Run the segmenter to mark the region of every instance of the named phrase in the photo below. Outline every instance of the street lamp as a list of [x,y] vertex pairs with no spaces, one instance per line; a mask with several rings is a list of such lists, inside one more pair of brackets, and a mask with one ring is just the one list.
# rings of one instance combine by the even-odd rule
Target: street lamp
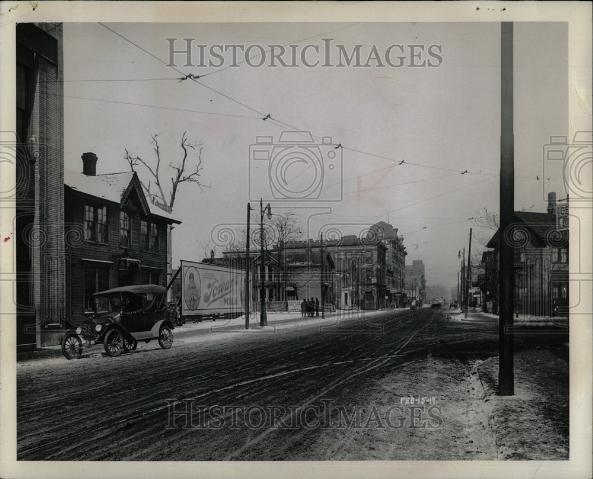
[[269,203],[263,208],[263,199],[260,198],[260,326],[262,327],[267,326],[267,316],[265,306],[265,291],[264,287],[265,283],[264,249],[264,231],[263,227],[264,217],[265,214],[270,220],[272,215],[271,211],[271,207]]

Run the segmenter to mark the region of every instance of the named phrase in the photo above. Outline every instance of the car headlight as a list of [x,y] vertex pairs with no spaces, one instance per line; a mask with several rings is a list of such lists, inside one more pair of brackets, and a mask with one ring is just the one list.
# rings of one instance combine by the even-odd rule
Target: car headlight
[[97,324],[95,327],[95,330],[98,332],[100,332],[102,328],[102,325],[101,324]]
[[75,331],[76,331],[76,334],[80,335],[82,331],[82,328],[81,327],[77,327]]

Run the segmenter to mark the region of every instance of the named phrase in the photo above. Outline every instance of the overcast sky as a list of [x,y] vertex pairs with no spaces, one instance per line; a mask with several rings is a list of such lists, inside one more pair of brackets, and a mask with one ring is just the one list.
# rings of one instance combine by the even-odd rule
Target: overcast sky
[[[341,181],[335,169],[324,176],[324,193],[331,196],[342,190],[342,200],[316,204],[290,203],[314,238],[324,224],[353,234],[380,220],[390,221],[405,238],[409,264],[415,258],[424,260],[428,284],[456,285],[457,253],[466,243],[472,217],[484,207],[497,213],[500,121],[500,23],[416,24],[121,24],[108,25],[138,45],[134,46],[98,24],[65,24],[64,44],[65,86],[65,168],[81,171],[81,152],[92,151],[99,155],[98,174],[127,170],[123,148],[152,160],[150,134],[158,133],[165,164],[180,159],[179,141],[183,131],[204,144],[203,182],[212,187],[202,191],[187,183],[181,190],[173,213],[184,223],[174,229],[174,259],[200,260],[212,248],[221,251],[210,239],[219,224],[243,224],[249,193],[249,147],[258,135],[278,137],[285,128],[260,118],[252,109],[271,114],[272,118],[313,133],[316,141],[325,135],[344,145]],[[559,170],[544,168],[543,147],[552,135],[566,135],[568,114],[567,55],[567,27],[557,23],[515,23],[515,110],[516,208],[545,212],[547,190],[565,196]],[[359,68],[315,67],[277,68],[231,67],[199,79],[219,93],[191,81],[178,81],[179,74],[142,51],[140,47],[167,61],[168,38],[195,38],[198,44],[320,44],[323,37],[341,44],[386,47],[391,44],[441,44],[442,63],[436,68],[383,67]],[[475,228],[474,251],[480,252],[491,231]],[[187,73],[201,75],[217,68],[181,68]],[[273,204],[274,211],[286,211],[287,204]],[[398,165],[401,160],[416,164]]]

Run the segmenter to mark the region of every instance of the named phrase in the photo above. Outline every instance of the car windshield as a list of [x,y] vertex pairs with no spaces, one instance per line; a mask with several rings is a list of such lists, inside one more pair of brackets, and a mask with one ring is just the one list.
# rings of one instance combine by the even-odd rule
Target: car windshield
[[114,295],[104,296],[99,296],[95,298],[96,310],[97,314],[102,314],[106,313],[119,312],[121,311],[121,296],[118,294]]

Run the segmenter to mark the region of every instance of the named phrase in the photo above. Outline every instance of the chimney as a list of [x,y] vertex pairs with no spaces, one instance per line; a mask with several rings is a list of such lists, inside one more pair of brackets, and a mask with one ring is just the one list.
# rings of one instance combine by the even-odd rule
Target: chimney
[[556,193],[554,192],[549,192],[548,195],[548,203],[547,212],[550,214],[555,214],[556,212]]
[[91,152],[85,152],[81,156],[83,163],[83,174],[89,176],[96,176],[96,164],[98,159],[96,154]]

